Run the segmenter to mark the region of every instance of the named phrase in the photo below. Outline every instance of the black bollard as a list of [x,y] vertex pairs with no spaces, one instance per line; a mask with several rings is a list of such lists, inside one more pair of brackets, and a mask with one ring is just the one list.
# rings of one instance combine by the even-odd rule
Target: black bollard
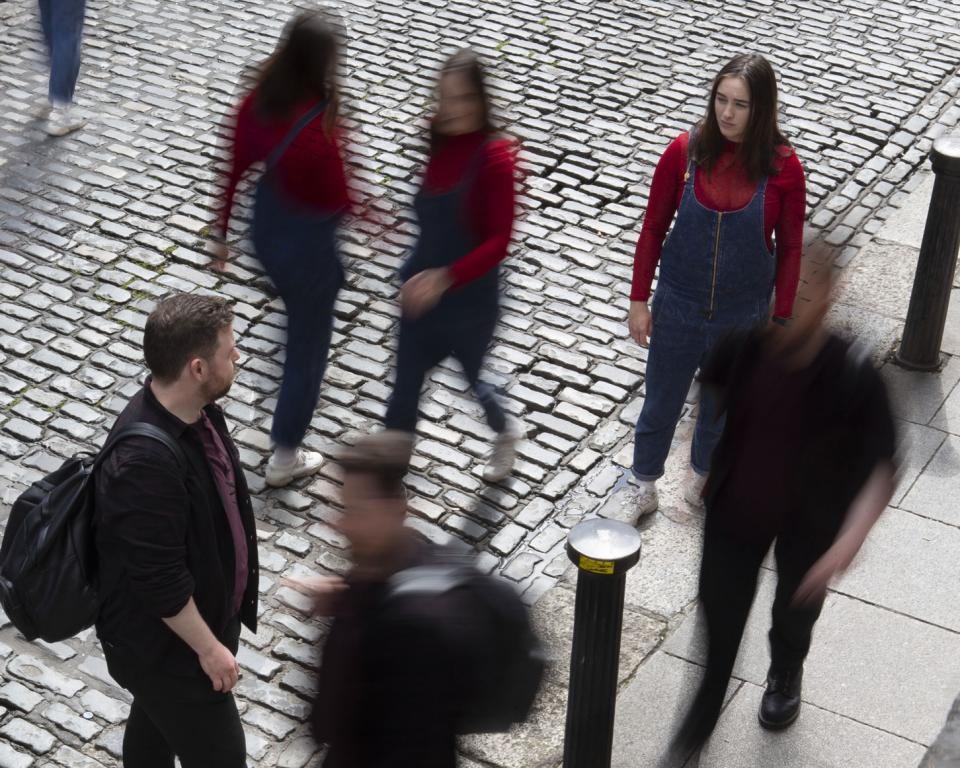
[[578,567],[578,574],[563,763],[563,768],[609,768],[611,758],[626,574],[640,559],[641,537],[635,528],[624,523],[598,518],[577,525],[568,535],[567,554]]
[[903,337],[895,360],[900,366],[915,370],[936,370],[941,364],[940,350],[960,246],[960,135],[936,139],[931,154],[931,163],[935,177]]

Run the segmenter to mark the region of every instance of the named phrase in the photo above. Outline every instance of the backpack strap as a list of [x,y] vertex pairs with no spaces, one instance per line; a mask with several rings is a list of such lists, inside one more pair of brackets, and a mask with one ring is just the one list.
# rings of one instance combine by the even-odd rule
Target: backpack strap
[[268,157],[265,164],[266,171],[272,170],[292,143],[305,127],[325,111],[329,100],[324,99],[315,106],[298,120],[281,141],[272,151]]
[[475,151],[470,160],[460,184],[460,189],[464,195],[469,194],[482,168],[487,156],[488,148],[494,139],[488,137]]
[[94,468],[100,465],[115,445],[125,438],[137,436],[150,438],[165,445],[174,456],[180,468],[189,468],[189,462],[182,448],[175,439],[164,430],[152,424],[145,422],[134,422],[122,428],[103,446],[94,462]]
[[387,590],[387,599],[417,594],[424,595],[438,595],[443,594],[463,584],[470,575],[463,566],[445,565],[426,565],[407,568],[396,573],[388,579]]

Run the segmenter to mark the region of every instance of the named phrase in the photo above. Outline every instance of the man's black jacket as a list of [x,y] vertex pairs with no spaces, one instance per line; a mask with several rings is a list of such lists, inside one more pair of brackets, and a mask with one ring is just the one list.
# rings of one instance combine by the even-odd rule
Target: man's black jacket
[[[103,463],[96,477],[96,533],[102,605],[96,628],[108,657],[174,676],[203,675],[196,653],[161,621],[177,614],[193,596],[200,614],[218,639],[235,652],[238,634],[231,603],[234,586],[235,553],[230,528],[198,431],[199,426],[188,425],[164,408],[151,391],[149,378],[141,391],[134,396],[117,419],[112,431],[138,420],[153,424],[177,439],[191,466],[181,469],[169,448],[149,438],[133,437],[122,440]],[[258,585],[257,539],[251,502],[238,455],[219,407],[211,404],[204,409],[229,452],[237,484],[237,498],[248,545],[248,579],[239,618],[251,631],[256,632]]]

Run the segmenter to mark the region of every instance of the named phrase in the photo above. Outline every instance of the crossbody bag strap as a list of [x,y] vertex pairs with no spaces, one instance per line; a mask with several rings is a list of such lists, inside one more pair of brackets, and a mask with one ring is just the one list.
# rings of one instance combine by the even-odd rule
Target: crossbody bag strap
[[123,439],[135,436],[146,437],[152,439],[165,445],[174,456],[179,466],[183,469],[189,468],[188,458],[175,438],[161,428],[146,422],[135,422],[122,428],[103,446],[94,462],[94,468],[100,465],[115,445]]
[[487,137],[472,155],[460,184],[460,188],[463,194],[469,194],[482,168],[487,156],[488,148],[494,139]]
[[266,161],[266,171],[272,170],[292,143],[305,127],[324,112],[329,101],[325,99],[320,102],[300,118],[288,132],[279,144],[271,152]]
[[693,152],[697,136],[697,128],[695,125],[688,133],[687,156],[687,162],[684,177],[685,184],[689,180],[693,163]]

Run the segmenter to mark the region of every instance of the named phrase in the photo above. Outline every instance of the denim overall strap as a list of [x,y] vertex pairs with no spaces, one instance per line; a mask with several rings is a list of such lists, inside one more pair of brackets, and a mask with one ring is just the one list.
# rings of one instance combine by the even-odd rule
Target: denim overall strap
[[682,302],[688,316],[699,316],[707,320],[736,326],[753,322],[761,313],[772,292],[774,260],[767,247],[764,232],[764,201],[768,178],[762,177],[747,205],[738,210],[722,212],[706,207],[695,196],[695,178],[698,169],[691,148],[696,138],[695,132],[688,143],[688,168],[677,216],[662,252],[658,290],[661,298],[654,297],[654,309],[672,296],[671,303]]
[[271,152],[266,161],[265,170],[268,172],[272,170],[292,143],[305,127],[324,112],[328,104],[328,100],[324,99],[315,106],[300,118],[288,132],[281,141]]

